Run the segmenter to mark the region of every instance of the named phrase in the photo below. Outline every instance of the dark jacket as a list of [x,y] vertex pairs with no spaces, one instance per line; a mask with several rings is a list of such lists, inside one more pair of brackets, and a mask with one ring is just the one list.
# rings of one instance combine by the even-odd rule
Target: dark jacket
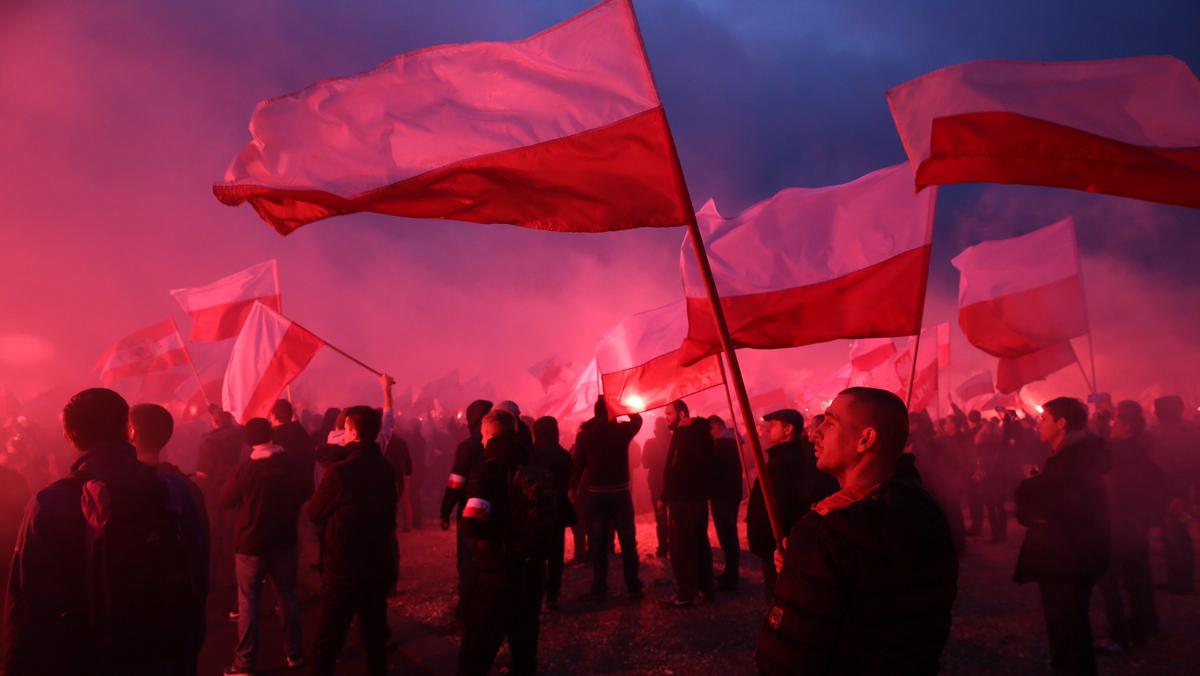
[[1144,543],[1148,530],[1160,523],[1167,507],[1168,497],[1166,479],[1161,469],[1150,457],[1149,440],[1143,434],[1133,438],[1108,442],[1111,459],[1111,470],[1104,476],[1108,493],[1113,536],[1125,542]]
[[324,555],[322,578],[325,584],[344,586],[364,586],[380,589],[392,588],[397,581],[398,551],[395,514],[398,497],[393,470],[374,441],[346,444],[347,455],[344,460],[330,466],[306,509],[310,520],[323,528]]
[[236,509],[235,526],[235,553],[249,555],[267,555],[286,551],[296,547],[298,518],[302,505],[313,493],[313,481],[311,472],[306,472],[301,462],[286,451],[279,451],[269,457],[260,459],[249,459],[241,463],[222,489],[218,499],[219,506],[226,509]]
[[231,424],[207,432],[202,436],[197,455],[197,468],[198,482],[210,502],[210,506],[215,507],[217,495],[233,472],[241,459],[244,446],[241,427]]
[[[814,452],[807,440],[800,438],[778,444],[767,450],[767,473],[771,480],[784,532],[789,532],[793,525],[809,511],[812,505],[837,491],[839,487],[835,479],[817,469]],[[762,493],[760,482],[756,480],[751,493],[746,516],[748,546],[750,551],[761,558],[773,557],[776,546]]]
[[516,433],[504,433],[489,440],[484,459],[472,469],[466,491],[468,509],[464,512],[460,527],[463,532],[467,546],[473,549],[472,563],[478,571],[505,571],[518,562],[511,559],[505,545],[510,525],[509,502],[509,482],[511,472],[530,460],[530,451]]
[[544,468],[555,477],[563,503],[560,507],[560,513],[562,517],[561,525],[565,527],[574,525],[578,519],[568,497],[569,484],[572,471],[572,459],[570,453],[563,448],[559,443],[550,444],[534,445],[531,453],[530,464]]
[[923,489],[910,456],[903,456],[892,479],[866,498],[823,516],[812,510],[791,528],[785,560],[767,616],[759,633],[756,660],[763,674],[934,674],[950,630],[952,608],[957,589],[957,560],[946,519],[934,500]]
[[394,473],[398,497],[403,496],[405,477],[413,475],[413,463],[407,442],[399,433],[394,433],[388,441],[385,456]]
[[28,485],[20,473],[5,466],[0,466],[0,585],[7,581],[11,555],[15,546],[23,513],[30,496]]
[[1110,541],[1109,507],[1103,477],[1109,468],[1109,455],[1103,440],[1090,434],[1073,433],[1060,450],[1048,459],[1041,474],[1020,482],[1015,494],[1016,517],[1027,529],[1017,561],[1014,579],[1018,583],[1038,581],[1095,581],[1107,570]]
[[738,444],[734,438],[726,436],[714,439],[713,473],[714,477],[711,500],[717,501],[740,502],[743,496],[743,476]]
[[647,480],[652,498],[657,500],[661,494],[663,487],[663,476],[666,464],[666,460],[670,445],[670,435],[662,435],[656,434],[645,442],[642,453],[641,464],[647,471]]
[[661,498],[665,502],[707,501],[712,495],[714,479],[714,443],[708,421],[703,418],[694,418],[685,426],[681,426],[673,432],[664,474],[664,487]]
[[594,417],[583,423],[576,438],[575,447],[575,459],[571,481],[571,489],[577,489],[585,471],[588,475],[587,482],[588,490],[592,492],[609,492],[629,489],[629,445],[640,430],[643,420],[639,414],[631,414],[628,422],[614,422],[607,419]]
[[310,436],[299,422],[293,420],[285,424],[272,429],[272,440],[281,447],[311,473],[315,467],[315,446]]
[[[88,525],[80,505],[85,481],[95,479],[115,487],[148,470],[137,461],[135,449],[126,442],[96,447],[81,455],[71,468],[69,476],[38,492],[26,507],[12,560],[12,573],[8,579],[3,626],[1,671],[9,676],[102,674],[110,667],[97,661],[98,650],[89,644],[92,638],[89,620],[85,535]],[[189,497],[178,490],[180,483],[169,480],[159,471],[168,504],[179,510],[184,534],[201,532],[199,518]],[[194,585],[201,585],[200,576],[208,576],[206,571],[192,571]],[[188,542],[189,549],[201,546],[199,542]]]
[[460,518],[466,502],[466,483],[474,467],[483,459],[484,451],[480,435],[476,428],[468,438],[459,443],[456,449],[441,506],[441,518],[445,520],[449,519],[452,511],[456,511]]

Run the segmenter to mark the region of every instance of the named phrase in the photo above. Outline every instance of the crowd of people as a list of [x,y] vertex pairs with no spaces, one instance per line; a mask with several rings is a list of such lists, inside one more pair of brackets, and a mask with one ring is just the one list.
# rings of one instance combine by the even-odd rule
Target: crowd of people
[[[591,567],[591,587],[572,604],[610,603],[608,561],[619,551],[625,603],[644,602],[635,515],[635,469],[645,469],[655,524],[656,556],[669,560],[675,590],[659,604],[683,613],[722,594],[743,594],[738,519],[745,500],[745,547],[761,567],[765,597],[755,659],[761,673],[936,673],[950,630],[961,556],[967,547],[1006,541],[1011,516],[1026,528],[1013,579],[1039,587],[1052,666],[1057,673],[1096,673],[1096,652],[1145,652],[1160,629],[1149,560],[1150,530],[1161,528],[1170,593],[1195,594],[1195,560],[1188,526],[1200,467],[1200,431],[1186,419],[1179,396],[1155,400],[1152,425],[1137,402],[1089,406],[1070,397],[1047,401],[1039,416],[959,410],[936,420],[882,389],[847,388],[818,416],[786,408],[764,415],[759,428],[766,447],[765,476],[754,476],[738,434],[719,416],[693,415],[685,401],[669,403],[640,447],[643,416],[610,417],[603,398],[566,446],[555,417],[530,418],[513,401],[476,401],[437,426],[396,414],[390,376],[381,376],[382,405],[329,409],[323,417],[296,412],[288,400],[277,400],[266,417],[239,421],[215,405],[209,409],[211,428],[195,441],[194,472],[167,461],[177,421],[162,405],[128,403],[111,389],[86,389],[68,400],[60,420],[73,454],[61,470],[27,419],[10,423],[0,459],[0,544],[14,552],[1,562],[5,589],[2,674],[194,674],[205,639],[209,589],[235,586],[237,635],[226,674],[251,674],[257,670],[264,584],[269,581],[282,623],[286,667],[332,675],[352,624],[362,633],[368,674],[388,671],[388,599],[398,584],[400,532],[424,525],[422,502],[433,502],[432,483],[446,476],[437,523],[456,530],[457,596],[453,622],[441,630],[459,636],[459,674],[488,674],[504,641],[511,651],[510,673],[535,674],[542,615],[559,610],[568,529],[574,531],[574,561]],[[305,532],[316,541],[321,594],[314,637],[302,636],[297,588]],[[1098,588],[1108,621],[1103,639],[1095,641],[1089,620],[1090,598]]]

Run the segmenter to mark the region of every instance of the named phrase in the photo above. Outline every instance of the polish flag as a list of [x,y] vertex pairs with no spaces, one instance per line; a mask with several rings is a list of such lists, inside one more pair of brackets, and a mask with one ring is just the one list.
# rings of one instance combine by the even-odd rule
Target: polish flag
[[889,90],[887,96],[893,118],[916,175],[916,188],[939,184],[975,182],[1028,184],[1067,188],[1200,208],[1200,82],[1184,62],[1170,56],[1149,56],[1099,61],[1047,63],[984,60],[940,69]]
[[167,319],[137,331],[114,343],[101,357],[94,368],[99,371],[102,382],[108,387],[115,381],[131,377],[144,377],[188,365],[188,352],[174,319]]
[[543,407],[544,413],[561,421],[569,418],[590,417],[593,413],[595,403],[600,395],[600,378],[595,357],[588,364],[574,379],[571,384],[562,395],[555,398],[552,392],[546,397],[551,403]]
[[950,323],[941,323],[937,325],[937,356],[939,368],[948,368],[950,364]]
[[971,345],[997,357],[1019,357],[1086,333],[1088,326],[1079,267],[1073,219],[1069,218],[1017,238],[984,242],[965,250],[951,261],[961,273],[959,295],[959,324]]
[[556,355],[532,365],[527,371],[542,385],[544,392],[548,392],[558,383],[566,378],[570,364],[561,362]]
[[255,303],[262,303],[277,312],[281,311],[281,297],[278,285],[277,261],[270,260],[225,277],[203,287],[176,289],[170,292],[191,318],[193,323],[190,340],[202,342],[217,341],[236,337]]
[[[735,346],[762,349],[787,348],[839,339],[912,335],[920,327],[929,262],[934,202],[933,193],[913,194],[910,168],[904,164],[876,171],[847,184],[813,189],[787,189],[730,219],[722,217],[711,199],[696,215]],[[720,351],[720,343],[704,280],[687,237],[680,256],[689,322],[688,342],[684,345],[685,364]]]
[[683,366],[680,361],[680,346],[688,331],[688,319],[684,300],[680,300],[665,306],[630,316],[605,333],[596,349],[596,359],[605,399],[610,417],[649,410],[667,405],[671,402],[723,383],[718,356],[711,356],[691,366]]
[[966,402],[977,397],[995,393],[991,371],[981,371],[966,379],[955,389],[955,393],[961,402]]
[[257,417],[265,417],[283,389],[303,371],[324,343],[317,337],[265,305],[259,303],[254,305],[235,343],[222,388],[223,408],[241,422]]
[[1053,373],[1077,362],[1077,356],[1070,342],[1065,340],[1039,350],[1018,357],[1008,358],[1000,358],[997,365],[996,388],[1001,393],[1010,393],[1015,392],[1028,383],[1044,379]]
[[896,354],[894,341],[890,338],[872,338],[852,341],[850,349],[850,362],[854,370],[862,372],[870,371],[883,365]]
[[514,225],[555,231],[592,232],[685,225],[693,215],[665,115],[653,81],[630,0],[607,0],[571,19],[522,41],[436,46],[396,57],[363,74],[320,81],[294,93],[260,102],[249,123],[252,138],[227,168],[224,182],[214,185],[214,195],[229,206],[249,201],[261,217],[282,235],[322,218],[357,212]]
[[[938,350],[936,342],[939,328],[922,330],[919,347],[914,336],[909,338],[908,344],[898,355],[894,363],[896,375],[900,384],[900,390],[895,393],[907,402],[910,411],[921,411],[936,404],[938,393]],[[916,350],[917,368],[913,373],[913,355]],[[909,394],[909,379],[913,380],[911,398]]]

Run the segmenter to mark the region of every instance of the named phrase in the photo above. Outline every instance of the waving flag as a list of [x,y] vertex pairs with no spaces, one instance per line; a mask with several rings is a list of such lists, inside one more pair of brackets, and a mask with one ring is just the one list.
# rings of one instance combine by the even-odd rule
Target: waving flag
[[[920,328],[929,261],[934,201],[933,193],[913,194],[911,170],[904,164],[874,172],[847,184],[815,189],[787,189],[728,220],[720,215],[712,199],[696,214],[735,346],[763,349],[794,347],[837,339],[911,335]],[[686,237],[680,257],[690,329],[682,357],[687,364],[720,351],[719,339],[704,280]]]
[[591,417],[595,403],[599,397],[600,387],[600,378],[595,357],[588,364],[575,378],[562,396],[555,400],[549,395],[550,404],[543,406],[546,415],[552,416],[561,421],[565,419],[581,417]]
[[110,386],[115,381],[125,378],[158,374],[189,364],[187,350],[174,319],[167,319],[137,331],[114,343],[102,356],[95,367],[105,385]]
[[1044,379],[1051,374],[1076,362],[1078,357],[1069,341],[1062,341],[1039,350],[1017,357],[999,359],[997,366],[996,389],[1001,393],[1009,394],[1015,392],[1028,383]]
[[893,118],[915,173],[917,189],[936,184],[972,182],[1015,183],[1061,187],[1200,208],[1200,83],[1184,62],[1166,55],[1097,61],[1052,63],[983,61],[943,68],[891,89],[887,95]]
[[1068,218],[1017,238],[984,242],[965,250],[953,259],[952,264],[961,272],[959,294],[959,324],[971,345],[997,357],[1020,357],[1086,333],[1088,326],[1079,269],[1073,219]]
[[263,304],[259,303],[254,305],[235,343],[222,388],[223,407],[242,423],[253,417],[265,417],[281,391],[304,370],[324,343],[314,335]]
[[862,372],[870,371],[884,364],[896,354],[894,341],[890,338],[876,338],[852,341],[850,349],[850,362],[854,370]]
[[190,340],[200,342],[221,340],[236,337],[255,303],[260,302],[276,311],[281,311],[281,297],[278,285],[277,261],[270,260],[225,277],[203,287],[174,289],[171,294],[191,318],[193,323]]
[[966,402],[977,397],[994,393],[993,379],[990,371],[981,371],[966,379],[955,389],[955,393],[961,402]]
[[571,363],[562,363],[557,356],[552,356],[531,366],[527,371],[542,385],[544,392],[548,392],[557,384],[567,378]]
[[610,417],[653,409],[723,383],[718,356],[709,357],[692,366],[683,366],[680,362],[680,346],[687,333],[688,322],[685,304],[683,300],[627,317],[603,336],[595,351],[605,399]]
[[609,0],[524,41],[439,46],[399,56],[362,75],[320,81],[296,93],[260,102],[250,122],[252,139],[233,160],[223,182],[213,186],[216,198],[232,206],[249,200],[261,217],[282,235],[322,218],[363,211],[399,216],[510,224],[556,231],[597,232],[649,226],[676,226],[688,223],[692,214],[673,144],[629,0]]
[[[910,338],[907,345],[897,356],[894,363],[897,378],[901,388],[896,394],[906,400],[910,411],[920,411],[936,404],[938,393],[939,345],[937,341],[943,331],[940,325],[932,329],[922,330],[919,353],[915,336]],[[916,352],[917,364],[914,375],[913,365],[914,352]],[[909,393],[909,380],[913,379],[911,397]]]

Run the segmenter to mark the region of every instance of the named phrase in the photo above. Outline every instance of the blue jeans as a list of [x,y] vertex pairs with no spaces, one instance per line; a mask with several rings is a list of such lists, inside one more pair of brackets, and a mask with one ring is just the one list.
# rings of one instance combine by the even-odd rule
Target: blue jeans
[[638,577],[639,566],[633,504],[630,491],[626,490],[613,492],[590,492],[587,499],[587,517],[589,528],[589,543],[594,575],[591,590],[593,594],[605,594],[607,590],[607,559],[612,530],[615,528],[620,544],[625,582],[629,591],[641,591],[642,585]]
[[282,613],[285,647],[285,652],[289,659],[297,660],[303,657],[298,601],[296,591],[299,557],[298,547],[289,550],[265,555],[235,554],[235,566],[238,591],[238,642],[236,646],[233,667],[248,671],[254,668],[260,632],[259,626],[261,617],[260,605],[263,582],[269,578]]

